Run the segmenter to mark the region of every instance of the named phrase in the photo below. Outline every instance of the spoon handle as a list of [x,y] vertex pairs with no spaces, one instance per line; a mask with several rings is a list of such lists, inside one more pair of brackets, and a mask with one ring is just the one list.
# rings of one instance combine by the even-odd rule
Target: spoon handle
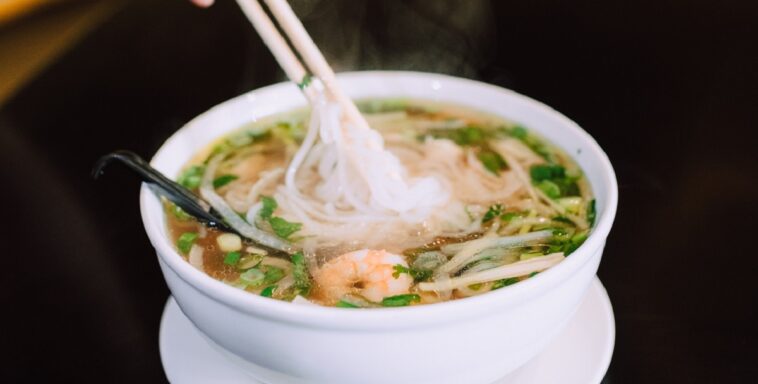
[[119,150],[102,156],[95,164],[92,171],[92,177],[96,179],[103,173],[105,167],[114,161],[120,161],[140,176],[143,181],[147,183],[156,194],[165,197],[202,223],[207,226],[219,229],[223,231],[237,233],[234,229],[225,224],[223,220],[214,211],[209,204],[183,186],[166,177],[138,155],[133,152],[124,150]]

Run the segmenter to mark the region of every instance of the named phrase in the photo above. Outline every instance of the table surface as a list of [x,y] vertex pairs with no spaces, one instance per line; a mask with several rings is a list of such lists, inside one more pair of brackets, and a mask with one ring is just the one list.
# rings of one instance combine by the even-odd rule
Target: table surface
[[[617,325],[616,349],[605,383],[748,382],[758,376],[756,360],[758,291],[755,287],[758,258],[749,246],[758,214],[755,135],[758,110],[758,6],[756,2],[660,1],[538,1],[401,2],[329,1],[294,2],[298,12],[337,70],[390,69],[447,73],[507,87],[547,103],[581,124],[607,152],[618,175],[620,198],[618,214],[598,273],[613,302]],[[149,157],[175,129],[213,105],[255,88],[283,80],[281,72],[231,0],[204,11],[180,1],[132,1],[64,55],[0,109],[0,196],[7,207],[2,236],[4,268],[0,268],[1,348],[0,381],[155,382],[165,381],[158,352],[158,325],[168,292],[139,219],[137,199],[139,183],[130,173],[116,167],[97,184],[88,174],[99,155],[125,147]]]

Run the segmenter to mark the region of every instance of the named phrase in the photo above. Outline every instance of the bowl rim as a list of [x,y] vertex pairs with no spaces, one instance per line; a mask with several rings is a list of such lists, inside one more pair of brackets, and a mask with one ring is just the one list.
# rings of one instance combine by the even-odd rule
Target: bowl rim
[[[585,243],[562,262],[532,278],[502,289],[473,297],[428,305],[364,310],[354,310],[313,305],[301,305],[260,297],[235,288],[213,278],[193,267],[179,255],[163,232],[163,222],[155,222],[149,211],[150,202],[158,200],[144,183],[140,192],[140,210],[145,230],[161,261],[180,278],[199,293],[238,312],[269,320],[314,328],[349,330],[377,330],[411,328],[421,325],[451,322],[485,314],[499,307],[515,306],[544,292],[568,278],[590,260],[596,252],[601,252],[615,217],[618,198],[617,182],[613,168],[607,156],[594,139],[572,120],[541,102],[507,89],[478,81],[446,75],[411,71],[358,71],[337,74],[338,82],[369,80],[378,77],[390,82],[401,82],[405,79],[440,82],[496,92],[529,104],[541,114],[550,115],[581,141],[585,149],[589,149],[593,159],[599,161],[602,181],[608,192],[594,227]],[[161,157],[165,148],[205,116],[219,111],[244,98],[289,87],[298,92],[291,82],[281,82],[254,90],[225,101],[197,116],[171,135],[159,149],[151,160],[152,165]]]

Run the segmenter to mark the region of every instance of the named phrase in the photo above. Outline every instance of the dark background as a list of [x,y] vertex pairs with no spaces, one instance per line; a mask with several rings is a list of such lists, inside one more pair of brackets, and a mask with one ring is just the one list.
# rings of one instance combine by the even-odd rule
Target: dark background
[[[504,86],[545,102],[583,125],[607,152],[618,174],[620,197],[618,213],[599,272],[614,306],[617,328],[616,348],[605,383],[752,382],[758,377],[757,255],[752,245],[758,214],[755,133],[758,110],[758,3],[751,1],[542,1],[442,2],[420,1],[292,1],[315,39],[338,69],[405,69],[447,73]],[[3,204],[0,280],[0,349],[0,382],[160,382],[165,381],[158,351],[158,325],[168,293],[140,220],[137,201],[139,182],[124,170],[115,166],[102,181],[92,182],[88,171],[98,156],[117,148],[130,148],[148,158],[174,130],[211,106],[252,89],[283,80],[281,72],[232,1],[225,0],[208,10],[196,9],[183,0],[130,1],[0,109],[0,200]]]

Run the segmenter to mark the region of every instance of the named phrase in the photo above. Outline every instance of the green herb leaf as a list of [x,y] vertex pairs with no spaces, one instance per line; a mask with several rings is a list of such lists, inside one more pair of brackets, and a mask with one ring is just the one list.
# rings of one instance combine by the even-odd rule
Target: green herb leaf
[[536,187],[546,194],[549,198],[553,199],[557,199],[561,196],[561,192],[560,187],[553,182],[549,180],[543,180],[537,184]]
[[262,290],[261,295],[263,297],[267,297],[271,298],[273,294],[273,293],[277,286],[276,285],[272,285],[267,287]]
[[482,145],[486,142],[488,135],[486,131],[479,127],[473,126],[466,126],[466,127],[455,129],[434,129],[429,131],[429,133],[432,137],[440,139],[448,139],[460,146],[478,146]]
[[530,278],[531,278],[537,275],[540,272],[536,272],[536,271],[531,273],[527,276]]
[[267,220],[271,217],[278,206],[278,204],[273,197],[265,196],[261,196],[262,207],[259,211],[260,217]]
[[298,82],[298,87],[302,90],[303,90],[309,86],[312,83],[313,77],[311,74],[305,74],[303,78],[299,84]]
[[238,264],[240,260],[241,256],[241,253],[237,251],[233,251],[226,254],[223,262],[227,265],[234,266]]
[[507,169],[507,164],[503,158],[496,152],[488,149],[483,149],[478,153],[477,157],[487,170],[496,175],[499,175],[500,171]]
[[530,175],[533,181],[537,182],[545,180],[552,180],[558,178],[564,178],[566,174],[565,173],[565,168],[562,166],[554,164],[541,164],[539,165],[535,165],[530,168]]
[[193,232],[188,232],[181,234],[177,241],[177,247],[183,254],[187,254],[190,250],[193,244],[199,235]]
[[259,254],[248,254],[241,257],[237,266],[238,269],[245,270],[255,267],[261,262],[264,256]]
[[507,286],[517,283],[519,280],[516,278],[505,278],[507,279],[503,279],[495,281],[492,286],[491,289],[492,290],[498,289]]
[[[530,167],[530,175],[533,183],[547,194],[549,193],[544,188],[550,191],[549,196],[554,199],[566,196],[576,196],[580,195],[580,191],[576,182],[582,175],[569,175],[567,171],[563,166],[555,164],[541,164]],[[547,181],[551,184],[546,184]]]
[[358,306],[343,300],[341,300],[337,302],[335,306],[341,308],[361,308]]
[[500,216],[504,208],[502,204],[495,204],[490,206],[488,210],[484,215],[481,221],[485,223],[490,221],[498,216]]
[[182,173],[176,182],[189,189],[194,189],[198,188],[201,183],[205,167],[200,165],[196,165],[188,168],[184,171]]
[[523,216],[523,214],[518,212],[508,212],[501,215],[501,220],[505,221],[506,222],[510,221],[515,218]]
[[407,306],[414,302],[420,302],[420,296],[417,294],[402,294],[400,295],[386,297],[382,300],[381,305],[387,307],[392,307]]
[[264,273],[264,279],[262,285],[272,284],[282,279],[285,275],[284,270],[280,268],[268,265],[264,265],[259,269],[262,269]]
[[225,174],[214,179],[213,181],[213,185],[215,189],[216,189],[220,188],[237,179],[238,179],[238,176],[231,174]]
[[291,256],[291,260],[294,264],[293,271],[293,276],[295,280],[294,286],[298,294],[305,296],[310,292],[311,285],[311,281],[309,273],[306,265],[306,261],[304,256],[302,252],[297,252]]
[[298,231],[303,227],[301,223],[290,222],[282,218],[278,217],[272,217],[268,219],[272,229],[276,235],[284,239],[288,239],[290,235]]
[[394,271],[392,275],[395,279],[399,278],[400,274],[405,273],[412,277],[416,282],[427,280],[432,274],[432,270],[419,270],[411,268],[406,267],[400,264],[397,264],[393,266]]

